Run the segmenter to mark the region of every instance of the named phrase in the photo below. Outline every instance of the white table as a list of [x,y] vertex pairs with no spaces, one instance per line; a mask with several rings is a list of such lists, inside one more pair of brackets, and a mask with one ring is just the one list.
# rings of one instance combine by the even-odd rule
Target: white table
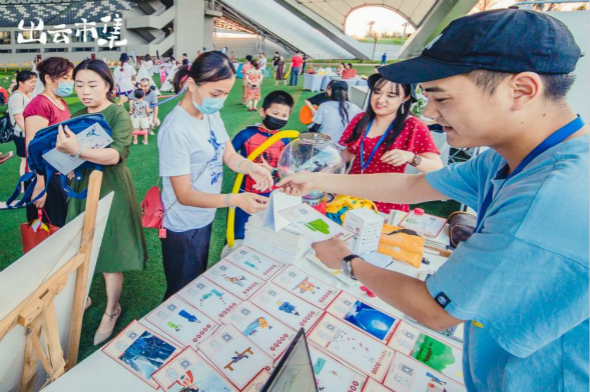
[[309,74],[304,74],[304,82],[303,89],[313,91],[311,92],[321,91],[321,87],[323,79],[324,79],[325,75]]
[[[97,351],[83,361],[56,381],[45,388],[43,392],[102,392],[106,391],[113,392],[123,391],[146,392],[154,392],[152,388],[98,349]],[[378,298],[371,298],[364,292],[360,290],[360,284],[357,282],[351,285],[345,283],[312,261],[307,256],[293,264],[297,267],[320,279],[361,299],[366,302],[375,306],[408,323],[416,325],[405,316],[398,310],[390,306]],[[422,266],[418,269],[396,260],[388,269],[416,277],[423,271],[436,270],[445,262],[446,258],[429,254],[424,254],[432,264]],[[421,329],[428,331],[442,341],[457,346],[457,342],[433,331],[421,325],[417,325]],[[140,322],[153,330],[158,331],[160,330],[143,318]],[[442,238],[448,237],[448,228],[446,232],[441,233]]]

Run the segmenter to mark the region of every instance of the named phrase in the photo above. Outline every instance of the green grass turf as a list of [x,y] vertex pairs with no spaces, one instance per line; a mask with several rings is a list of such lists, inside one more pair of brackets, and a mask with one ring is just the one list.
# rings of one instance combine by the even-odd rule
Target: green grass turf
[[[123,290],[120,302],[122,306],[123,312],[115,330],[115,335],[133,320],[141,318],[161,302],[165,289],[165,282],[162,265],[160,242],[156,230],[147,229],[145,233],[149,257],[145,271],[139,272],[134,271],[125,273]],[[128,165],[132,173],[137,192],[139,203],[147,190],[158,181],[158,166],[156,138],[152,136],[148,145],[132,145]],[[23,209],[14,211],[0,211],[0,233],[2,233],[2,244],[0,248],[0,271],[22,256],[19,225],[25,221],[25,214]],[[98,275],[94,278],[90,291],[93,304],[87,311],[84,318],[80,351],[80,361],[101,347],[92,345],[93,336],[100,322],[106,303],[103,275]],[[241,80],[237,80],[221,112],[228,133],[232,136],[245,127],[260,121],[258,113],[248,112],[241,103]],[[284,86],[274,86],[274,80],[266,79],[261,87],[263,96],[276,89],[284,90],[292,94],[296,102],[290,121],[284,129],[293,129],[304,132],[305,128],[298,120],[298,113],[305,99],[315,94],[301,89],[303,77],[298,87]],[[220,254],[225,243],[226,209],[219,209],[214,222],[210,250],[209,262],[210,266],[219,260]],[[12,191],[18,177],[19,158],[15,157],[0,166],[0,200],[5,200]],[[436,202],[423,205],[427,212],[441,216],[447,216],[458,208],[457,202]],[[235,174],[224,168],[223,193],[229,192],[234,182]],[[177,99],[160,106],[159,118],[163,120],[176,104]],[[77,98],[73,96],[66,99],[72,113],[83,107]],[[0,144],[0,152],[14,150],[14,144]],[[5,80],[6,74],[0,73],[0,85],[7,88],[10,82]],[[2,106],[0,112],[6,111],[6,106]]]

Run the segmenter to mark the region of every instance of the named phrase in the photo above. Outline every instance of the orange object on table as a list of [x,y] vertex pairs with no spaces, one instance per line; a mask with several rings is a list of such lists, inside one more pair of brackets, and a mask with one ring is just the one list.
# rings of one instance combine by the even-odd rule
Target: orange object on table
[[[305,125],[308,125],[312,123],[313,119],[313,115],[310,108],[308,106],[304,105],[301,109],[299,116],[300,122]],[[316,110],[318,106],[314,105],[313,105]]]

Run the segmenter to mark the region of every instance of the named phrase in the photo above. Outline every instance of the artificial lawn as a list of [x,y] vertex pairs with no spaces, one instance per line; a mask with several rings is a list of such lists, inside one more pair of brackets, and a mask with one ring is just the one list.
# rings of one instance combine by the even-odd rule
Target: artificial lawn
[[[161,303],[165,289],[165,281],[162,265],[160,242],[156,230],[146,229],[145,234],[147,242],[149,258],[145,270],[141,272],[125,272],[123,291],[120,301],[123,311],[114,332],[113,337],[134,319],[139,319]],[[148,189],[158,181],[158,155],[155,135],[150,137],[149,145],[132,145],[128,165],[132,173],[137,192],[139,203]],[[102,275],[96,275],[90,290],[93,305],[87,310],[84,318],[79,358],[82,360],[101,347],[92,345],[94,334],[100,322],[106,303],[105,287]],[[19,225],[25,221],[25,212],[22,210],[0,211],[0,231],[2,235],[2,244],[0,248],[0,271],[18,259],[22,254]],[[238,79],[225,103],[221,113],[228,133],[232,136],[247,126],[259,122],[260,118],[258,112],[248,112],[241,102],[241,80]],[[284,86],[274,86],[274,79],[265,79],[262,86],[262,96],[276,89],[288,91],[294,97],[296,104],[289,122],[284,129],[304,131],[306,127],[298,121],[298,113],[307,98],[317,93],[302,91],[303,79],[301,76],[298,87]],[[221,208],[217,213],[213,227],[209,259],[209,267],[218,261],[225,242],[226,210]],[[14,157],[0,166],[0,200],[6,200],[13,190],[18,178],[19,157]],[[433,202],[421,206],[429,213],[445,217],[459,208],[456,202]],[[229,192],[234,182],[235,174],[224,168],[223,193]],[[174,107],[178,100],[174,100],[160,106],[159,117],[162,121]],[[66,98],[71,114],[83,107],[76,96]],[[8,89],[10,82],[7,74],[0,73],[0,85]],[[15,151],[14,144],[0,144],[0,152]],[[7,111],[6,106],[1,106],[0,112]]]

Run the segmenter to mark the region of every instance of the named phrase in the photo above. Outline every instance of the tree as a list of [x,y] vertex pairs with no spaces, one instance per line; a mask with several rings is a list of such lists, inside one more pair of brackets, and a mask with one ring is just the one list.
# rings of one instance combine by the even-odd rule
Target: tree
[[486,11],[490,9],[498,3],[498,1],[496,0],[478,0],[477,4],[475,7],[480,11]]

